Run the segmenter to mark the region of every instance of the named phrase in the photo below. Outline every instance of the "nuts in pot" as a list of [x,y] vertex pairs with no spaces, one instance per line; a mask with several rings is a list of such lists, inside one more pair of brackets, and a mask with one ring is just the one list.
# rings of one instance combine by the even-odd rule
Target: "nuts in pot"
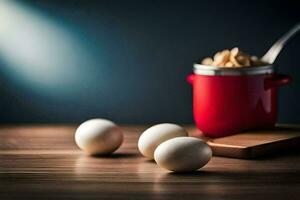
[[242,67],[259,66],[263,66],[268,64],[264,62],[263,62],[255,56],[251,56],[243,52],[236,47],[230,50],[227,49],[216,53],[213,58],[208,57],[203,59],[201,63],[201,64],[205,65],[221,67],[228,67],[232,68],[237,67]]

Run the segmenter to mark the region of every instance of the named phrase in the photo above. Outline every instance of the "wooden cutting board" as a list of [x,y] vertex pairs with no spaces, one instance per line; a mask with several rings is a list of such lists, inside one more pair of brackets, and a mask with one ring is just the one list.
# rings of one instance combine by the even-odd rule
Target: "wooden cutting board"
[[208,139],[208,143],[212,148],[214,155],[228,157],[249,159],[254,158],[277,154],[281,154],[290,151],[300,150],[300,126],[288,125],[277,125],[275,128],[266,130],[252,131],[247,132],[225,137],[221,138],[212,139]]

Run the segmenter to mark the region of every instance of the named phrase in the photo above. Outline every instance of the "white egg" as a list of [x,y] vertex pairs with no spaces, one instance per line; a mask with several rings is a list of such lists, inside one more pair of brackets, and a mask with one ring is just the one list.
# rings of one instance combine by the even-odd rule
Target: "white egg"
[[170,139],[177,137],[181,137],[188,136],[188,134],[186,130],[180,126],[175,124],[168,123],[165,123],[161,124],[155,125],[149,128],[145,131],[142,134],[139,138],[138,143],[138,148],[142,155],[149,158],[153,159],[154,157],[154,152],[157,146],[161,144],[163,142]]
[[113,152],[119,148],[123,141],[123,134],[120,128],[116,124],[111,121],[104,119],[91,119],[81,124],[77,129],[75,133],[75,141],[79,148],[91,155],[102,155],[109,154]]
[[177,137],[179,138],[174,138],[166,141],[160,144],[156,149],[154,154],[154,158],[156,162],[160,167],[176,172],[183,172],[194,171],[202,167],[208,163],[212,156],[212,151],[210,147],[202,140],[197,138],[189,137]]

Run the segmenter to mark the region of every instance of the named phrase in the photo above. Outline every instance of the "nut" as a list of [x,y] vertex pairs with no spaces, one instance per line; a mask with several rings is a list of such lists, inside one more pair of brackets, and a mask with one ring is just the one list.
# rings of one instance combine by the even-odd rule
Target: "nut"
[[255,56],[251,56],[239,50],[240,49],[236,47],[230,50],[226,49],[222,51],[216,53],[213,58],[208,57],[202,60],[202,64],[206,65],[222,67],[241,67],[258,66],[267,65],[256,57]]
[[234,64],[230,62],[227,62],[225,65],[225,67],[234,67]]
[[208,57],[204,59],[203,59],[201,63],[204,65],[211,65],[213,63],[213,59],[209,57]]

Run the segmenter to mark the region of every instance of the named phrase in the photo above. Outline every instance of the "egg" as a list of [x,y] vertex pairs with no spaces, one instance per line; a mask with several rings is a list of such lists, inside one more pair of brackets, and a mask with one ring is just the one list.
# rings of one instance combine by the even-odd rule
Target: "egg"
[[113,152],[119,148],[123,141],[123,134],[120,128],[116,124],[111,121],[104,119],[91,119],[81,124],[77,129],[75,133],[75,141],[79,148],[91,155],[102,155],[109,154]]
[[161,144],[161,143],[165,141],[173,138],[178,137],[188,136],[188,134],[186,130],[180,126],[175,124],[167,123],[163,123],[161,124],[155,125],[149,128],[143,132],[139,138],[138,143],[138,148],[141,154],[148,158],[153,159],[154,157],[154,152],[157,146]]
[[202,167],[208,163],[212,156],[212,151],[208,144],[202,140],[197,138],[189,137],[177,137],[179,138],[174,138],[166,141],[160,144],[156,149],[154,153],[154,158],[157,164],[161,167],[171,171],[178,172],[185,172],[194,171]]

